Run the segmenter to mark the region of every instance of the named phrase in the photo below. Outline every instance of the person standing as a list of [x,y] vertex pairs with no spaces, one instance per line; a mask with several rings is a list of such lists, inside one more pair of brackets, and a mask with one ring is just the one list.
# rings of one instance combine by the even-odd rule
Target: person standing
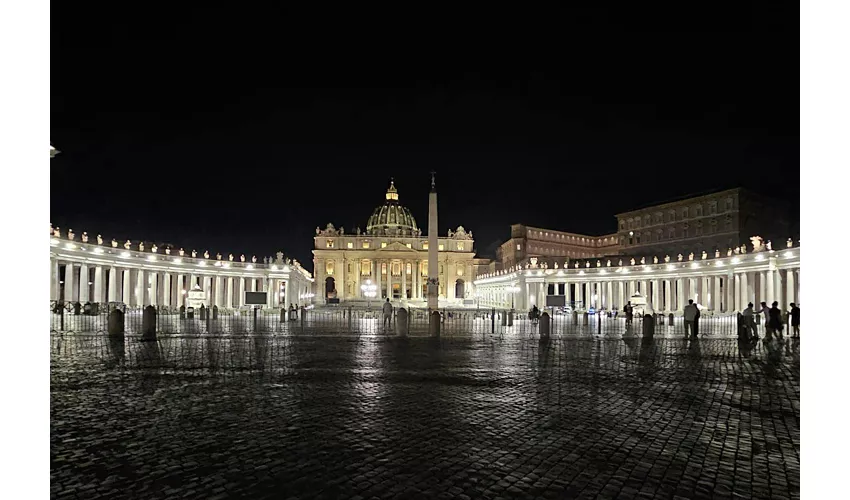
[[383,315],[383,324],[385,329],[391,325],[391,320],[393,312],[393,307],[388,297],[382,307]]
[[748,303],[748,306],[742,313],[744,324],[746,328],[748,340],[751,338],[757,340],[758,336],[755,327],[755,314],[752,303]]
[[765,301],[760,303],[761,308],[760,313],[763,321],[765,332],[765,340],[770,340],[772,337],[772,332],[769,326],[769,312],[770,310]]
[[632,325],[633,317],[633,307],[630,302],[629,300],[626,305],[625,307],[624,305],[624,310],[626,321],[626,327],[628,328]]
[[691,337],[696,338],[695,323],[698,313],[698,309],[693,300],[689,298],[688,305],[684,309],[685,338],[687,339],[689,336],[689,331]]
[[768,326],[772,331],[776,332],[777,336],[781,341],[782,338],[782,330],[783,328],[781,316],[781,312],[778,307],[778,302],[774,301],[770,310],[769,311],[769,315]]
[[790,315],[791,319],[790,323],[793,330],[793,337],[799,338],[800,314],[800,308],[794,303],[790,303],[791,308]]

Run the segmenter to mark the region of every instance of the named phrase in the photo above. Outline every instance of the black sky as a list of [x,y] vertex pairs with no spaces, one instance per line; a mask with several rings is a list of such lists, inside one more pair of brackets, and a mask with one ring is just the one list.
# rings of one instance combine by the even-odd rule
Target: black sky
[[421,227],[427,227],[428,171],[436,169],[440,196],[440,234],[461,224],[475,233],[478,254],[492,254],[495,244],[509,237],[509,224],[520,223],[590,234],[614,232],[616,212],[694,192],[741,185],[788,201],[792,211],[799,214],[799,66],[798,5],[772,2],[738,2],[728,8],[717,6],[648,10],[611,8],[531,13],[440,13],[426,19],[419,13],[340,13],[328,4],[323,12],[239,10],[240,6],[190,11],[87,11],[76,5],[54,4],[52,11],[51,143],[63,152],[51,162],[51,223],[109,237],[153,240],[213,252],[270,255],[279,249],[308,264],[315,226],[331,222],[349,231],[365,223],[394,176],[402,203],[411,209]]

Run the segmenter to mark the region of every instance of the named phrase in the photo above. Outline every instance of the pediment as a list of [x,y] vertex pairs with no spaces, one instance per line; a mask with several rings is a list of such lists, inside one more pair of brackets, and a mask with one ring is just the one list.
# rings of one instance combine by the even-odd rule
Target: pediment
[[418,254],[418,251],[408,247],[400,242],[396,242],[389,243],[386,247],[377,249],[378,252],[404,252]]

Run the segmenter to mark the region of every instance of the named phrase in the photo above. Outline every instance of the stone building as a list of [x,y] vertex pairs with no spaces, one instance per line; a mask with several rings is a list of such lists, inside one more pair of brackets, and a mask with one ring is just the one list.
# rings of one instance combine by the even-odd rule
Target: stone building
[[[397,189],[391,181],[384,203],[375,208],[363,231],[358,226],[352,233],[328,223],[324,229],[317,227],[314,242],[314,272],[316,283],[316,298],[318,303],[358,303],[385,299],[402,300],[415,307],[424,307],[427,299],[428,256],[429,243],[409,209],[400,204]],[[473,294],[472,278],[487,262],[475,258],[473,235],[461,226],[454,231],[448,230],[446,237],[438,237],[439,291],[440,301],[449,304],[469,303]],[[374,297],[370,297],[370,287],[374,287]]]
[[641,255],[686,254],[705,250],[712,253],[717,249],[723,250],[749,243],[751,236],[756,235],[781,245],[790,234],[787,204],[765,197],[744,189],[737,188],[660,204],[623,213],[617,214],[619,253],[625,255]]
[[497,258],[501,268],[509,268],[531,257],[543,258],[548,257],[589,258],[618,253],[617,234],[598,236],[590,236],[548,229],[527,226],[522,224],[513,224],[511,228],[511,238],[500,246],[497,250]]

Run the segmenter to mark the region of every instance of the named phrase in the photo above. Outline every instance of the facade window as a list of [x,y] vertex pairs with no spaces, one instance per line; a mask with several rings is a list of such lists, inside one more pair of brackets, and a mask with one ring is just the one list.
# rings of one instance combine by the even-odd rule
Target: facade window
[[429,249],[429,245],[428,242],[423,242],[422,244],[422,248],[423,250],[427,250]]
[[682,209],[682,219],[687,219],[689,216],[689,209],[686,207]]
[[649,215],[645,215],[644,218],[643,222],[644,226],[649,226],[650,224],[650,217]]
[[421,275],[424,276],[428,276],[428,261],[426,260],[421,262]]
[[387,242],[381,242],[381,248],[386,248],[387,246]]
[[683,227],[682,233],[682,237],[684,238],[688,238],[689,236],[689,227],[686,223]]
[[411,263],[407,263],[405,272],[407,275],[411,275],[412,273],[412,265]]
[[404,245],[408,248],[412,248],[412,247],[411,243],[406,243],[406,245]]
[[675,228],[672,228],[672,226],[669,230],[669,239],[675,239]]
[[353,264],[349,263],[347,265],[347,271],[348,273],[352,273],[352,265]]
[[516,250],[519,250],[517,251],[521,250],[521,244],[517,244],[516,246]]
[[711,219],[710,221],[709,230],[710,234],[715,234],[717,231],[717,223],[716,219]]
[[676,219],[676,213],[674,210],[670,210],[668,213],[668,222],[674,222]]
[[696,235],[699,236],[703,235],[703,227],[702,222],[698,222],[696,226]]
[[399,262],[394,262],[392,265],[392,272],[393,276],[400,276],[401,274],[401,266]]
[[726,206],[726,211],[732,211],[733,209],[733,202],[732,198],[727,198],[725,202]]
[[711,201],[713,202],[709,202],[709,214],[712,215],[716,215],[717,213],[717,202],[715,201]]
[[381,263],[381,273],[382,275],[386,275],[387,273],[387,264],[385,263]]
[[702,216],[702,205],[697,205],[695,208],[695,216],[698,217]]
[[332,239],[328,239],[326,242],[326,248],[334,248],[334,240]]
[[361,276],[367,276],[371,275],[371,261],[367,260],[362,260],[361,263]]
[[655,216],[655,223],[658,224],[662,223],[662,214],[660,213],[656,213]]
[[348,249],[352,249],[353,247],[353,242],[347,242],[347,247]]
[[725,218],[724,225],[724,230],[727,231],[731,231],[732,227],[732,218],[728,216]]
[[334,261],[330,260],[326,261],[326,274],[331,277],[334,273]]
[[444,250],[444,246],[443,244],[439,244],[438,247],[438,251],[442,251]]
[[439,273],[440,275],[444,274],[444,266],[445,265],[441,264],[439,266]]
[[370,242],[368,241],[363,241],[362,243],[362,247],[363,249],[367,249],[370,248]]
[[458,242],[457,247],[458,250],[460,251],[464,251],[464,243],[462,242]]

